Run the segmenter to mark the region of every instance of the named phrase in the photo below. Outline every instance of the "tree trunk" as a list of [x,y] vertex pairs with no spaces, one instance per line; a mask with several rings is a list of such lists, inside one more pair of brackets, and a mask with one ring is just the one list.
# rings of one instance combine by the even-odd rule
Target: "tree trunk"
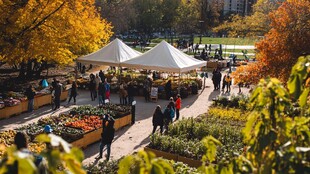
[[20,65],[19,75],[18,78],[22,80],[25,80],[25,63],[22,62]]
[[26,73],[26,75],[27,79],[31,79],[33,76],[32,62],[34,61],[30,60],[29,60],[27,64]]

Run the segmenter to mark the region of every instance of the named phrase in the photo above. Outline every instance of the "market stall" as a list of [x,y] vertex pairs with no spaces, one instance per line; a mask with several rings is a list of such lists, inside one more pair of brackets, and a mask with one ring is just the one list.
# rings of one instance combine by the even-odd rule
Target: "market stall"
[[[35,137],[40,134],[44,132],[44,125],[50,125],[53,130],[53,134],[57,135],[61,137],[65,140],[70,143],[74,146],[82,148],[100,140],[101,139],[103,116],[105,114],[109,114],[115,120],[114,127],[117,130],[127,125],[131,124],[131,107],[112,104],[108,104],[101,108],[89,106],[81,106],[73,109],[68,112],[57,115],[41,118],[37,122],[26,125],[18,128],[14,130],[9,130],[0,132],[0,143],[7,147],[11,146],[14,142],[14,137],[17,131],[21,131],[26,133],[30,138],[29,149],[34,152],[38,153],[45,149],[45,144],[35,142]],[[3,150],[0,149],[0,158],[3,154]]]
[[[178,73],[178,78],[177,83],[178,87],[178,91],[181,92],[181,74],[194,70],[201,67],[206,66],[207,62],[198,60],[188,55],[177,49],[165,41],[162,41],[152,49],[142,55],[132,59],[122,62],[120,66],[131,68],[154,70],[162,72]],[[162,85],[167,82],[160,81],[161,84],[159,85],[155,82],[158,86]],[[188,90],[187,88],[184,90]]]
[[[28,110],[28,101],[26,96],[21,92],[7,91],[9,92],[4,93],[0,95],[0,119],[8,118],[15,115],[18,115]],[[36,94],[34,98],[34,109],[37,109],[43,106],[51,104],[52,98],[51,92],[50,88],[45,88],[41,89],[36,89]],[[67,99],[68,95],[68,91],[71,87],[69,86],[64,85],[62,91],[60,99],[63,101]]]

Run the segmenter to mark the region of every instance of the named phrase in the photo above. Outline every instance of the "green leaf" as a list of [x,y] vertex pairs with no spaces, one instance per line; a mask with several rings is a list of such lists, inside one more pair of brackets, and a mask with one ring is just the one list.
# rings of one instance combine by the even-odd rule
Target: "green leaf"
[[35,173],[37,169],[31,158],[19,158],[17,159],[18,163],[18,171],[21,171],[21,173],[26,174],[33,174]]
[[299,97],[299,104],[302,108],[303,107],[307,104],[307,100],[310,90],[309,86],[308,88],[304,89],[302,93]]
[[128,156],[127,156],[120,161],[118,165],[119,169],[118,170],[118,174],[128,174],[130,170],[130,168],[134,158],[132,158],[134,157],[130,155]]
[[75,155],[71,154],[64,154],[62,160],[65,164],[65,168],[66,166],[72,173],[77,174],[85,174],[86,172],[86,171],[82,169],[82,164],[77,159],[76,161]]
[[70,152],[70,154],[74,155],[75,159],[80,162],[82,162],[84,158],[83,150],[82,152],[79,148],[73,147]]

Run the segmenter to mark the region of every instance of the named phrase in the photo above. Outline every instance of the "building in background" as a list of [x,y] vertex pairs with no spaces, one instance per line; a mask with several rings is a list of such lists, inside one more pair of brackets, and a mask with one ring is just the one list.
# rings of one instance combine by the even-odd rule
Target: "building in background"
[[233,13],[243,15],[248,15],[252,13],[253,6],[256,2],[258,0],[224,0],[224,4],[223,11],[224,15],[229,13]]

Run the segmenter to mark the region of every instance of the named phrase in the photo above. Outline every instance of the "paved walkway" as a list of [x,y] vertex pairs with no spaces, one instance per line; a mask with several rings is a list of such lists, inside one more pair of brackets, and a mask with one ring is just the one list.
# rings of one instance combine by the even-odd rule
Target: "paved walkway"
[[[142,148],[149,143],[149,136],[152,130],[152,115],[156,105],[161,105],[163,108],[169,101],[159,99],[157,103],[145,103],[143,97],[138,96],[134,98],[137,102],[136,109],[136,123],[133,125],[124,127],[116,132],[114,141],[112,144],[111,155],[111,159],[118,159],[123,156],[130,154]],[[212,103],[212,99],[217,96],[222,94],[218,91],[213,91],[213,86],[210,76],[206,81],[206,87],[204,90],[200,90],[198,95],[190,95],[188,98],[182,99],[182,108],[180,112],[181,118],[195,117],[206,112],[208,108]],[[26,113],[8,119],[0,120],[0,131],[9,129],[13,129],[23,125],[31,123],[36,121],[40,118],[61,113],[67,111],[75,106],[64,107],[67,103],[62,101],[61,105],[62,105],[61,109],[56,112],[52,112],[50,106],[43,107],[30,114]],[[99,149],[99,143],[95,143],[84,149],[85,155],[84,164],[96,164],[98,161],[94,159],[98,155]],[[80,90],[77,99],[77,105],[82,105],[89,104],[94,106],[98,105],[97,101],[91,101],[89,91]],[[118,94],[111,94],[111,103],[119,103]],[[232,90],[231,94],[237,95],[238,90],[238,86],[232,86]],[[243,88],[243,93],[248,93],[248,89]],[[104,148],[104,154],[107,152]]]

